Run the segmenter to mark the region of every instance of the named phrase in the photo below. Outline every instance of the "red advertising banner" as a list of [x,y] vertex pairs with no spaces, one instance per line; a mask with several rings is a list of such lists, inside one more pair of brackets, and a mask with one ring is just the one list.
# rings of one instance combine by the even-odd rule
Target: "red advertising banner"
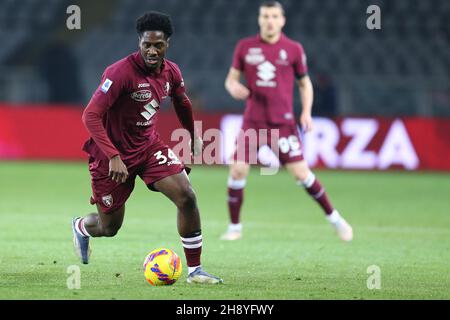
[[[89,136],[81,120],[83,108],[79,106],[61,106],[40,104],[32,105],[13,105],[0,103],[0,160],[28,159],[43,160],[72,160],[87,159],[86,153],[82,150],[82,146]],[[175,145],[177,141],[171,141],[172,132],[181,126],[173,110],[159,113],[157,127],[162,138],[171,147]],[[222,114],[196,113],[196,119],[202,123],[202,130],[213,128],[219,128]]]
[[[314,117],[314,128],[312,132],[302,135],[303,151],[306,160],[311,167],[315,167],[339,169],[351,169],[376,170],[395,169],[416,170],[420,169],[435,170],[450,170],[450,119],[416,118],[355,118],[351,117],[334,119]],[[223,160],[228,159],[234,150],[234,143],[242,121],[242,115],[225,115],[221,123],[221,129],[224,134],[222,152]],[[279,163],[268,147],[264,152],[260,152],[259,159],[261,163],[277,166]]]
[[58,160],[63,159],[68,160],[86,158],[81,149],[81,147],[88,135],[81,121],[82,110],[79,108],[60,108],[49,105],[39,105],[27,106],[15,105],[13,106],[0,104],[0,159],[54,159]]
[[[342,118],[335,120],[321,118],[315,119],[316,129],[312,133],[305,136],[305,154],[308,162],[315,166],[321,166],[333,168],[352,169],[376,169],[381,170],[393,168],[411,170],[421,169],[444,170],[450,170],[450,119],[412,118]],[[319,145],[320,151],[316,150]]]
[[[314,131],[303,136],[304,152],[305,158],[312,167],[320,167],[342,169],[382,170],[389,169],[416,170],[422,169],[431,170],[450,170],[450,119],[408,117],[391,119],[383,118],[340,118],[336,119],[314,118]],[[82,108],[76,107],[45,105],[16,105],[0,104],[0,159],[78,160],[88,158],[80,148],[89,136],[81,121]],[[195,116],[205,141],[216,154],[220,154],[218,163],[224,163],[233,151],[234,141],[242,120],[240,115],[213,114],[196,112]],[[179,138],[172,136],[174,130],[181,127],[173,109],[160,113],[157,126],[162,137],[172,148],[179,142]],[[262,153],[262,157],[271,157]]]

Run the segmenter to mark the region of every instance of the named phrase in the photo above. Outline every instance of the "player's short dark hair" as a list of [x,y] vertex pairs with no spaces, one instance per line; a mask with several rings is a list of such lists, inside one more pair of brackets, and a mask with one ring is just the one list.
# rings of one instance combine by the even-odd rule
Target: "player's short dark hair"
[[145,31],[161,31],[165,34],[165,38],[168,39],[173,33],[173,28],[170,16],[166,14],[160,12],[154,11],[150,11],[145,13],[136,20],[136,30],[140,38]]
[[263,7],[276,7],[280,8],[284,16],[284,9],[281,3],[277,1],[265,1],[260,4],[260,8]]

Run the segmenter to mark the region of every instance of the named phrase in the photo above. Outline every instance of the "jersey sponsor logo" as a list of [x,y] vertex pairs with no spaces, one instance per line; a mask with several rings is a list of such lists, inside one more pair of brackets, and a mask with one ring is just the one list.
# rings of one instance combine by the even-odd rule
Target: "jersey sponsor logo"
[[109,208],[113,205],[113,198],[111,194],[107,195],[106,195],[102,197],[102,201],[105,206]]
[[249,48],[248,52],[250,53],[248,54],[261,54],[262,52],[262,48],[257,47],[255,48]]
[[275,78],[276,74],[276,68],[273,64],[268,61],[266,61],[257,66],[257,70],[258,70],[257,74],[260,79],[256,80],[256,85],[260,87],[276,87],[277,83],[275,81],[271,81]]
[[152,96],[152,94],[150,90],[140,90],[135,92],[134,91],[131,95],[131,98],[136,101],[140,102],[144,102],[149,100]]
[[150,84],[148,83],[139,83],[138,86],[138,88],[150,87]]
[[106,79],[104,82],[101,87],[101,91],[104,93],[108,93],[107,92],[111,86],[113,82],[113,81],[107,78]]
[[154,116],[159,108],[159,105],[157,101],[153,99],[152,101],[144,106],[145,111],[140,114],[148,121]]
[[149,126],[153,123],[151,122],[153,121],[149,120],[144,122],[142,121],[138,121],[136,124],[136,126]]
[[249,48],[247,55],[245,56],[245,60],[248,64],[255,65],[256,65],[263,62],[265,60],[265,56],[262,53],[262,49],[260,48]]

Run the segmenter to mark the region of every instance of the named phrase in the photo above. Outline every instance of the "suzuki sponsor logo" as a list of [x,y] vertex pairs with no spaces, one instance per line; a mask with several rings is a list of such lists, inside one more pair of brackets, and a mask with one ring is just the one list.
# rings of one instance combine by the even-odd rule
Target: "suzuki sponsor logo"
[[131,98],[136,101],[141,102],[149,101],[152,96],[152,94],[150,90],[141,90],[134,92],[131,94]]
[[152,120],[149,120],[144,122],[142,121],[138,121],[136,124],[136,126],[150,126],[152,124]]
[[137,123],[138,126],[142,125],[150,125],[151,123],[152,122],[147,122],[151,119],[156,113],[159,108],[159,105],[157,101],[153,99],[152,101],[144,106],[144,109],[147,111],[141,112],[141,114],[147,121],[143,124],[140,122]]
[[260,87],[276,87],[276,82],[271,80],[275,79],[276,73],[276,68],[273,64],[268,61],[265,61],[265,62],[259,65],[258,64],[257,70],[258,70],[257,74],[260,79],[256,81],[256,85]]

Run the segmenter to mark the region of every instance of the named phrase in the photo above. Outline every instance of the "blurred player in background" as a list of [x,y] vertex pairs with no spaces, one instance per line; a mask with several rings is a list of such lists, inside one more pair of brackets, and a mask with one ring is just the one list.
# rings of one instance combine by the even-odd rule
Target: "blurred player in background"
[[[279,129],[279,139],[277,145],[280,163],[285,166],[296,180],[298,185],[305,188],[308,193],[322,208],[328,220],[335,229],[342,240],[349,241],[353,239],[353,232],[351,227],[340,215],[332,205],[324,189],[316,177],[309,168],[303,156],[302,148],[293,111],[293,95],[294,83],[297,83],[300,93],[302,108],[300,122],[302,129],[306,132],[311,131],[313,124],[311,113],[313,101],[313,89],[311,81],[307,73],[306,57],[301,44],[290,39],[281,31],[285,23],[284,9],[278,1],[266,1],[260,5],[258,22],[261,32],[256,36],[243,39],[238,43],[235,49],[232,65],[225,81],[225,88],[235,100],[246,100],[246,106],[242,130]],[[249,153],[258,151],[261,141],[249,141],[238,139],[236,145],[236,150],[231,164],[228,180],[228,201],[229,213],[231,222],[226,233],[222,236],[222,240],[235,240],[242,237],[242,225],[240,221],[240,212],[243,201],[243,192],[250,167],[249,160]],[[240,82],[241,74],[245,76],[246,86]]]
[[[177,223],[187,262],[189,275],[187,279],[188,283],[220,283],[222,280],[205,272],[201,266],[200,259],[202,248],[202,239],[200,217],[195,194],[187,175],[188,170],[161,139],[155,128],[158,116],[159,106],[165,98],[171,97],[177,115],[183,127],[190,132],[192,144],[192,150],[194,154],[201,152],[202,140],[195,136],[191,102],[185,92],[184,83],[178,65],[164,58],[173,31],[170,16],[156,12],[149,12],[137,19],[136,27],[139,41],[139,50],[120,60],[106,68],[100,84],[83,113],[82,119],[91,137],[82,148],[89,154],[89,170],[91,175],[93,193],[91,203],[96,204],[98,213],[92,213],[82,218],[74,218],[72,222],[75,248],[83,263],[87,264],[90,252],[89,243],[90,237],[113,237],[122,226],[125,210],[125,202],[133,191],[136,176],[140,177],[150,190],[161,192],[175,204],[178,210]],[[149,215],[153,208],[149,205]]]

